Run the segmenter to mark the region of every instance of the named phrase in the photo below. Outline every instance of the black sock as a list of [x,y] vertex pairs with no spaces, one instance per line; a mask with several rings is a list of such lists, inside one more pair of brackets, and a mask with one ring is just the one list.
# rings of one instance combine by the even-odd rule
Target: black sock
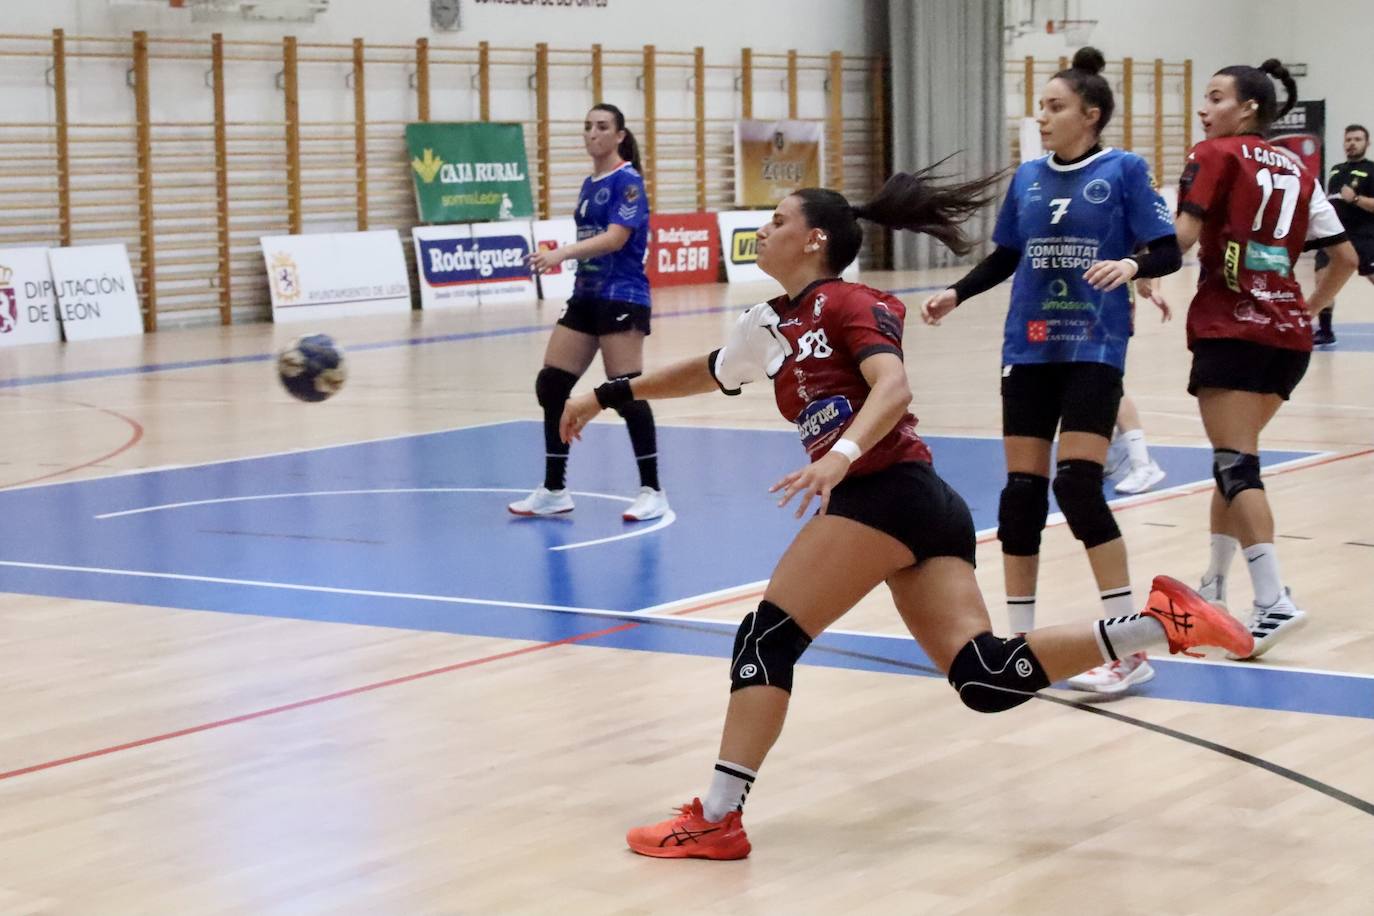
[[566,472],[569,450],[569,445],[562,442],[559,436],[559,426],[564,406],[560,404],[556,407],[551,405],[544,408],[544,435],[546,452],[544,488],[551,490],[560,490],[566,487]]
[[1318,316],[1320,329],[1324,332],[1330,332],[1332,329],[1332,325],[1334,309],[1334,302],[1333,305],[1322,310]]
[[619,412],[626,423],[639,471],[641,486],[647,486],[657,490],[661,489],[658,475],[656,429],[651,407],[646,400],[637,400],[620,408]]

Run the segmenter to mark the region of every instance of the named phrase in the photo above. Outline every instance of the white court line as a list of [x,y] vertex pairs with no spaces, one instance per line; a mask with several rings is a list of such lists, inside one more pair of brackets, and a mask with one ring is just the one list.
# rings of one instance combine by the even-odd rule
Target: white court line
[[[585,614],[623,619],[627,621],[646,620],[646,611],[625,611],[439,595],[372,590],[157,572],[16,561],[0,561],[2,567],[192,582],[364,597],[390,598],[447,604],[472,605],[488,607],[509,607],[569,614]],[[1374,680],[1373,674],[1290,667],[1223,660],[1158,657],[1154,660],[1181,664],[1239,668],[1264,671],[1280,671]],[[825,635],[839,635],[905,643],[913,642],[909,635],[883,634],[831,628],[825,631]],[[700,603],[704,599],[754,587],[756,582],[700,595],[658,606],[651,610],[686,604]],[[692,617],[689,622],[728,627],[738,627],[738,620]],[[653,620],[661,621],[662,617],[654,616]]]
[[355,446],[422,437],[524,422],[538,422],[531,420],[509,419],[439,429],[430,431],[403,433],[328,445],[310,446],[238,457],[226,458],[188,464],[174,464],[124,470],[97,477],[85,477],[74,480],[29,484],[0,488],[0,494],[31,489],[74,485],[162,471],[195,469],[244,461],[251,461]]
[[[527,490],[507,488],[388,488],[276,493],[189,501],[144,507],[96,515],[94,519],[101,520],[197,506],[298,498],[383,494],[446,493],[510,493],[525,494]],[[645,535],[669,526],[676,521],[676,514],[670,510],[654,525],[612,536],[548,548],[552,551],[563,551],[612,542]],[[634,502],[631,498],[587,491],[570,491],[573,495],[630,503]]]

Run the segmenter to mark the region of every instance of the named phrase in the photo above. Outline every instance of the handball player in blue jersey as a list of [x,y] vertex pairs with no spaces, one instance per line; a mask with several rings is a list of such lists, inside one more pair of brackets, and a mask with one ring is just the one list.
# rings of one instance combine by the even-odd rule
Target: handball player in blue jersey
[[[1053,492],[1074,536],[1084,544],[1108,617],[1130,614],[1134,607],[1124,541],[1103,493],[1104,465],[1120,403],[1127,344],[1133,329],[1128,284],[1136,278],[1158,277],[1176,271],[1182,264],[1170,211],[1153,186],[1146,162],[1135,154],[1101,146],[1099,139],[1115,108],[1111,89],[1100,73],[1105,61],[1097,49],[1085,48],[1076,53],[1072,67],[1053,76],[1043,92],[1038,121],[1047,156],[1021,165],[1015,175],[994,230],[995,251],[954,286],[928,299],[922,317],[934,325],[960,303],[1014,275],[1002,356],[1003,435],[1008,477],[999,505],[999,537],[1002,547],[1011,632],[1029,632],[1033,626],[1040,540],[1047,519],[1052,447],[1059,433]],[[1154,676],[1142,652],[1112,659],[1068,682],[1077,689],[1114,694]]]
[[[577,261],[574,291],[552,332],[534,389],[544,415],[545,481],[528,496],[509,505],[510,512],[527,517],[569,513],[575,506],[566,486],[568,446],[559,439],[558,426],[565,401],[600,350],[607,379],[632,378],[641,373],[644,339],[650,332],[650,292],[644,264],[649,228],[649,206],[634,136],[626,127],[623,114],[615,105],[599,104],[588,112],[584,126],[584,144],[593,161],[593,174],[584,181],[574,213],[578,242],[531,255],[532,268],[544,273],[571,259]],[[627,522],[660,518],[670,508],[658,478],[656,430],[652,410],[644,400],[636,400],[616,408],[627,425],[640,476],[641,490],[622,516]]]

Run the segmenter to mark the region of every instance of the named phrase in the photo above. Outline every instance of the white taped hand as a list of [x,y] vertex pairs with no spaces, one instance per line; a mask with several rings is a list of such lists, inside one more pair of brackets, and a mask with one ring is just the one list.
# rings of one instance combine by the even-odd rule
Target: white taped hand
[[712,370],[718,384],[725,390],[734,391],[744,384],[766,377],[771,378],[777,374],[785,360],[792,352],[790,344],[779,329],[779,316],[769,303],[764,302],[754,306],[739,316],[724,345],[717,353],[712,365]]

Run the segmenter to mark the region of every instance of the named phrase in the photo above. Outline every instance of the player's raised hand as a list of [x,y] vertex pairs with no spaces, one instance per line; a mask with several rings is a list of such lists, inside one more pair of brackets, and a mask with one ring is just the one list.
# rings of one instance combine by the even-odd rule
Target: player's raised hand
[[942,318],[954,309],[958,304],[957,296],[953,288],[948,288],[929,297],[923,305],[921,311],[922,320],[929,325],[939,325]]

